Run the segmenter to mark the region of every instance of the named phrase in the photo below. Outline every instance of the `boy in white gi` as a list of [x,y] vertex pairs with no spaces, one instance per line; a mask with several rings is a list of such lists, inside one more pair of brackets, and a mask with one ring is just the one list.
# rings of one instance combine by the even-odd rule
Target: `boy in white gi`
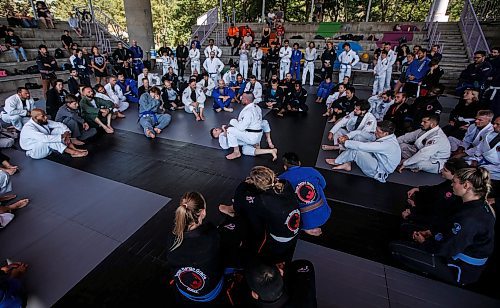
[[374,80],[372,92],[372,95],[378,95],[383,92],[384,92],[385,78],[386,78],[387,70],[389,64],[387,56],[387,51],[383,50],[382,49],[379,59],[378,59],[374,69]]
[[343,80],[344,76],[351,77],[351,70],[359,61],[359,57],[355,51],[351,49],[351,48],[350,44],[346,42],[342,45],[344,50],[338,57],[338,61],[340,62],[339,75],[339,81]]
[[284,46],[280,48],[279,54],[280,60],[280,80],[283,80],[286,74],[290,72],[290,65],[292,53],[292,49],[289,45],[289,41],[285,39],[284,44]]

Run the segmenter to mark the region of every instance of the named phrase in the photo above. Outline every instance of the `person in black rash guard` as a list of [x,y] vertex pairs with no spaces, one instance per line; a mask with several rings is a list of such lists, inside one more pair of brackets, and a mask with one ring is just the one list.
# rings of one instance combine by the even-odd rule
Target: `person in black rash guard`
[[297,240],[297,236],[300,226],[300,216],[299,205],[294,190],[288,181],[278,179],[276,175],[271,169],[261,166],[255,166],[246,180],[237,187],[232,207],[222,204],[218,207],[220,211],[231,216],[238,216],[249,225],[249,231],[247,239],[250,254],[257,255],[270,263],[289,263],[292,258]]
[[171,269],[177,292],[176,302],[177,306],[190,306],[203,303],[208,306],[215,306],[223,302],[222,294],[224,269],[220,247],[220,236],[215,226],[203,222],[206,215],[206,205],[204,197],[198,192],[189,192],[184,194],[175,213],[175,225],[172,233],[168,239],[167,261]]
[[454,174],[458,171],[469,166],[463,159],[451,158],[444,165],[444,167],[441,171],[441,176],[446,180],[439,184],[431,186],[422,186],[413,188],[407,192],[408,200],[408,207],[402,213],[402,218],[406,221],[431,227],[435,227],[444,222],[453,215],[462,203],[460,198],[454,194],[451,185]]
[[448,220],[448,224],[439,230],[425,229],[413,232],[413,242],[407,241],[396,241],[389,244],[392,255],[403,264],[417,271],[425,273],[447,282],[463,286],[478,281],[488,259],[492,255],[494,248],[494,234],[495,218],[491,208],[485,201],[491,187],[488,170],[481,168],[467,168],[459,170],[455,175],[452,182],[453,193],[462,199],[463,204],[459,206],[455,214]]

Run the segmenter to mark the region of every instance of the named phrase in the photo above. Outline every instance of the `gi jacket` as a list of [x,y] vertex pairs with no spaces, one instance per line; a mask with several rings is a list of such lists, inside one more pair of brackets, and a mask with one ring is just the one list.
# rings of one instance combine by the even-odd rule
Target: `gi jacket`
[[483,167],[489,171],[492,179],[496,180],[500,180],[500,159],[499,155],[500,151],[500,140],[494,144],[490,144],[495,140],[493,139],[499,134],[493,131],[492,131],[483,138],[479,145],[475,148],[476,150],[473,156],[469,157],[468,160],[473,160],[477,161],[479,166]]
[[22,100],[18,94],[14,94],[6,99],[4,109],[1,114],[6,114],[10,116],[14,116],[18,115],[23,117],[26,116],[28,111],[32,111],[35,107],[34,99],[30,98],[25,101],[26,106],[23,106]]
[[358,116],[351,112],[350,114],[344,117],[335,124],[330,131],[330,132],[334,134],[344,127],[348,131],[347,136],[351,139],[360,134],[365,140],[374,140],[375,136],[374,135],[377,125],[377,122],[374,116],[369,111],[365,114],[359,126],[355,130],[355,126]]
[[443,166],[450,156],[451,146],[447,137],[439,126],[437,126],[427,131],[420,129],[406,134],[402,136],[398,137],[398,142],[401,143],[414,144],[418,150],[418,152],[402,163],[405,166],[412,165],[422,161],[429,161],[433,163],[440,162]]
[[465,149],[468,156],[472,156],[476,152],[475,148],[479,145],[486,135],[493,131],[493,125],[490,123],[481,129],[477,128],[475,124],[470,125],[467,130],[465,136],[462,141],[462,147]]

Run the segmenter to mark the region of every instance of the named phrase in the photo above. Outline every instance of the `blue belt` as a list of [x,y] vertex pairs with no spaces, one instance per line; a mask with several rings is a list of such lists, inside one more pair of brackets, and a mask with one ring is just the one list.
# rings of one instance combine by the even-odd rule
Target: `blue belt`
[[201,296],[195,296],[188,293],[179,288],[176,283],[176,286],[180,293],[184,296],[190,300],[197,302],[209,302],[213,300],[218,296],[221,291],[223,286],[224,276],[220,278],[220,280],[216,287],[212,291],[205,295]]
[[458,259],[468,264],[476,266],[481,266],[485,264],[487,262],[488,258],[474,258],[466,255],[462,253],[460,253],[452,257],[453,260],[457,260]]
[[152,117],[155,124],[158,123],[158,119],[156,113],[152,111],[145,111],[139,114],[139,119],[141,119],[143,117]]

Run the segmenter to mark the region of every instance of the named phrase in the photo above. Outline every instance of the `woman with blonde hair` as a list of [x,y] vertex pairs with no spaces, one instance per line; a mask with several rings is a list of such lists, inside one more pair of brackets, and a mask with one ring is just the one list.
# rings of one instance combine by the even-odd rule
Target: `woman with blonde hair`
[[214,304],[222,290],[224,269],[220,252],[220,238],[217,229],[212,225],[203,221],[206,216],[206,203],[204,198],[199,192],[189,192],[184,194],[175,213],[175,222],[173,231],[168,240],[169,250],[167,254],[167,260],[173,273],[175,285],[181,296],[177,297],[179,305],[191,306],[193,302]]
[[272,170],[263,166],[256,166],[250,172],[249,176],[237,187],[232,206],[220,205],[220,211],[232,216],[236,215],[240,217],[242,222],[248,225],[250,229],[243,242],[251,253],[263,257],[266,261],[275,263],[290,262],[294,252],[300,225],[300,216],[299,205],[292,187],[288,181],[280,180]]
[[452,182],[453,194],[461,198],[463,203],[457,209],[454,215],[449,219],[447,224],[435,230],[414,231],[412,236],[414,243],[400,241],[391,243],[391,250],[393,255],[404,264],[415,270],[427,273],[445,281],[459,285],[466,285],[477,281],[486,265],[488,258],[492,255],[494,247],[494,234],[495,216],[490,206],[485,202],[491,188],[490,176],[487,170],[483,168],[465,168],[457,171],[454,176]]

